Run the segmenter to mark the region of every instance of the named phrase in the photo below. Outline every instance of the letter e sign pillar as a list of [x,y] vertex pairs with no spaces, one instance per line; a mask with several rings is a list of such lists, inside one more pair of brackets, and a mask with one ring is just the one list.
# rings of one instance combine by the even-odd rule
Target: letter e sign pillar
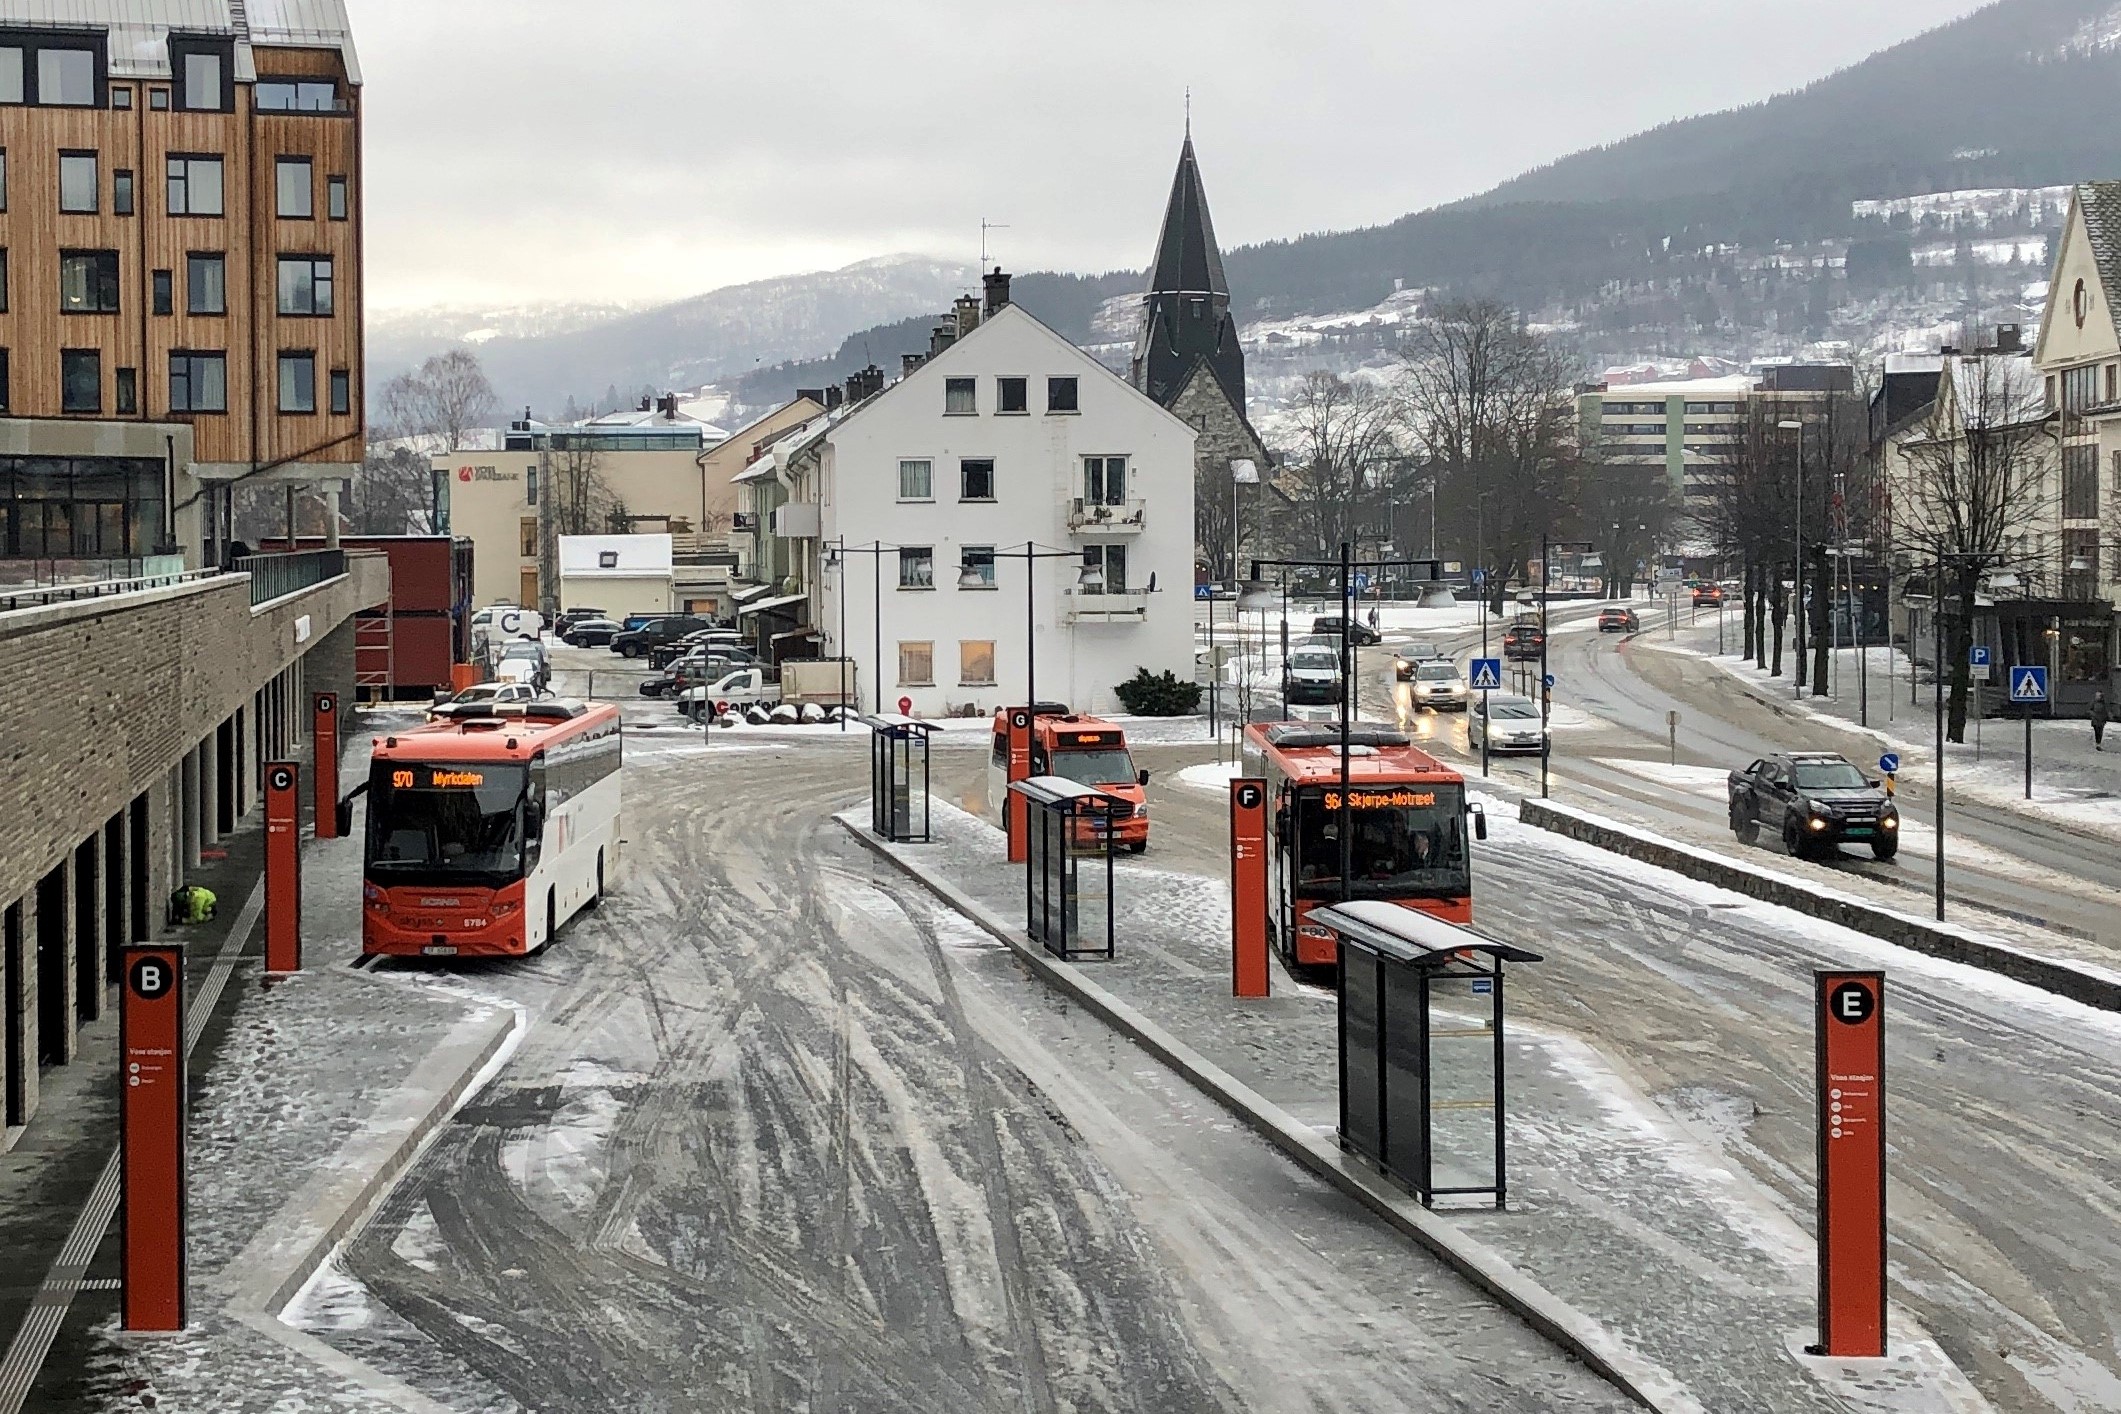
[[1845,1358],[1874,1358],[1886,1355],[1886,1157],[1883,1016],[1884,974],[1820,971],[1816,975],[1820,1342],[1816,1353]]

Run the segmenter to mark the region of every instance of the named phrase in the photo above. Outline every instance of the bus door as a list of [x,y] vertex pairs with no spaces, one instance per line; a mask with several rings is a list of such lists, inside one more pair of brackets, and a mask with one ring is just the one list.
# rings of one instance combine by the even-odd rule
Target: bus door
[[1270,870],[1270,916],[1274,924],[1274,938],[1285,959],[1292,963],[1295,957],[1294,881],[1296,824],[1295,817],[1295,792],[1285,781],[1278,792],[1272,818],[1273,858]]

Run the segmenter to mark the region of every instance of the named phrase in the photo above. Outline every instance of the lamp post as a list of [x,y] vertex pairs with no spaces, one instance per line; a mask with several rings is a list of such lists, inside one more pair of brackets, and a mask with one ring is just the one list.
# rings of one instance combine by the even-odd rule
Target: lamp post
[[1795,558],[1793,566],[1792,613],[1795,623],[1795,653],[1793,678],[1794,696],[1801,697],[1806,680],[1803,578],[1804,538],[1803,534],[1804,464],[1804,423],[1799,420],[1786,419],[1778,422],[1778,430],[1795,432],[1797,447],[1795,513]]
[[[883,554],[897,551],[898,546],[876,541],[867,546],[848,545],[842,534],[829,547],[825,563],[840,571],[840,632],[839,653],[843,659],[847,657],[845,638],[846,556],[859,554],[871,556],[873,573],[873,662],[872,675],[874,711],[881,716],[883,711],[881,658],[881,566]],[[843,668],[841,691],[841,730],[846,730],[846,691]]]
[[[1021,550],[993,551],[995,559],[1020,559],[1026,561],[1027,571],[1025,610],[1026,646],[1026,708],[1037,706],[1035,651],[1035,564],[1039,560],[1072,559],[1082,564],[1078,580],[1078,589],[1093,592],[1105,589],[1105,579],[1102,569],[1088,564],[1080,551],[1041,549],[1033,542],[1027,542]],[[961,589],[992,588],[992,580],[970,564],[961,567],[959,585]]]

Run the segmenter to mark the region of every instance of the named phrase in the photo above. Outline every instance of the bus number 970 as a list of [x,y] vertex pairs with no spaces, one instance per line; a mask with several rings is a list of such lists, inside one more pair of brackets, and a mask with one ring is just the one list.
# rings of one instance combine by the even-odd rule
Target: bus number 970
[[392,784],[394,788],[409,789],[413,787],[415,780],[415,772],[408,770],[397,770],[392,773]]

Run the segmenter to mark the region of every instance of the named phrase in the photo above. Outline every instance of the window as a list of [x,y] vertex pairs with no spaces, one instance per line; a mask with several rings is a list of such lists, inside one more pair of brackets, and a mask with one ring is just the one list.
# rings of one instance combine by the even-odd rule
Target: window
[[526,490],[526,504],[535,507],[538,503],[538,476],[536,467],[533,465],[526,468],[525,474]]
[[7,249],[0,246],[0,314],[8,311],[8,272]]
[[172,412],[226,412],[226,358],[221,352],[180,352],[170,354],[170,406]]
[[96,101],[95,56],[90,50],[45,48],[38,51],[38,103],[49,106],[94,106]]
[[114,313],[119,311],[119,259],[116,251],[62,251],[60,257],[61,288],[60,307],[64,314]]
[[945,415],[976,415],[976,378],[947,378],[945,388],[946,398]]
[[994,548],[990,546],[967,546],[961,550],[961,573],[960,588],[972,588],[962,576],[964,572],[970,572],[979,578],[979,589],[992,589],[996,587],[996,558]]
[[25,102],[24,75],[24,49],[18,46],[0,46],[0,103],[19,104]]
[[1023,414],[1028,412],[1028,379],[1021,377],[1002,377],[997,379],[997,411],[1003,414]]
[[1127,588],[1126,567],[1126,545],[1116,544],[1087,545],[1084,552],[1085,569],[1101,571],[1104,582],[1100,589],[1088,589],[1084,592],[1115,594],[1125,592]]
[[538,517],[521,517],[519,524],[519,550],[521,558],[536,558],[538,554]]
[[128,367],[115,370],[115,394],[116,412],[121,415],[135,415],[138,410],[137,385],[137,371]]
[[280,218],[305,219],[313,217],[313,187],[312,164],[309,158],[276,158],[276,212]]
[[169,92],[167,88],[159,87],[150,88],[149,99],[150,110],[163,111],[169,108]]
[[898,645],[900,686],[933,686],[933,641],[901,641]]
[[155,270],[151,278],[153,313],[157,315],[169,315],[173,313],[173,273],[168,270]]
[[2104,374],[2105,388],[2103,402],[2111,405],[2121,398],[2121,365],[2110,364],[2105,367]]
[[903,501],[926,501],[933,499],[932,484],[932,463],[925,459],[902,459],[899,464],[899,489],[898,498]]
[[0,347],[0,413],[9,409],[9,372],[8,351]]
[[963,686],[994,686],[995,643],[991,640],[960,641],[960,661],[959,684]]
[[1084,498],[1087,504],[1111,506],[1122,505],[1126,501],[1127,467],[1128,459],[1122,456],[1084,457]]
[[327,80],[289,79],[261,79],[255,84],[255,103],[260,111],[287,112],[335,112],[339,107],[335,82]]
[[903,589],[933,589],[933,547],[904,547],[899,550],[899,569],[898,588]]
[[329,316],[333,314],[333,263],[330,257],[282,256],[278,262],[278,313],[285,316]]
[[2092,519],[2098,517],[2098,466],[2099,450],[2096,445],[2066,445],[2062,452],[2062,516],[2067,519]]
[[282,352],[278,361],[278,410],[284,414],[308,414],[317,411],[315,380],[315,355],[309,352]]
[[7,208],[7,156],[5,148],[0,148],[0,212],[5,212]]
[[1079,401],[1078,378],[1071,376],[1048,378],[1047,409],[1048,413],[1073,413],[1079,411]]
[[99,210],[99,187],[98,156],[92,152],[62,152],[60,156],[60,209],[62,213],[93,214]]
[[2065,411],[2078,412],[2095,405],[2098,401],[2098,365],[2086,365],[2065,370],[2062,375],[2063,407]]
[[351,409],[350,372],[344,369],[334,369],[330,374],[330,412],[335,415],[350,415]]
[[961,464],[961,501],[991,501],[995,499],[995,462],[991,459],[962,459]]
[[223,214],[222,160],[215,156],[171,156],[167,162],[168,212],[172,215],[219,216]]
[[221,111],[225,106],[222,78],[222,63],[220,54],[194,52],[183,55],[183,108],[196,111]]
[[134,174],[131,169],[118,169],[114,171],[113,188],[113,212],[119,215],[133,215],[135,211]]
[[92,413],[100,411],[102,405],[100,352],[96,350],[70,350],[62,350],[62,411],[69,413]]
[[133,106],[133,90],[128,86],[116,86],[111,89],[110,96],[110,105],[113,109],[122,110],[131,110]]
[[348,182],[345,176],[332,176],[327,180],[327,212],[329,219],[336,221],[348,220]]
[[220,315],[226,313],[226,257],[218,252],[194,252],[187,256],[187,312],[193,315]]

